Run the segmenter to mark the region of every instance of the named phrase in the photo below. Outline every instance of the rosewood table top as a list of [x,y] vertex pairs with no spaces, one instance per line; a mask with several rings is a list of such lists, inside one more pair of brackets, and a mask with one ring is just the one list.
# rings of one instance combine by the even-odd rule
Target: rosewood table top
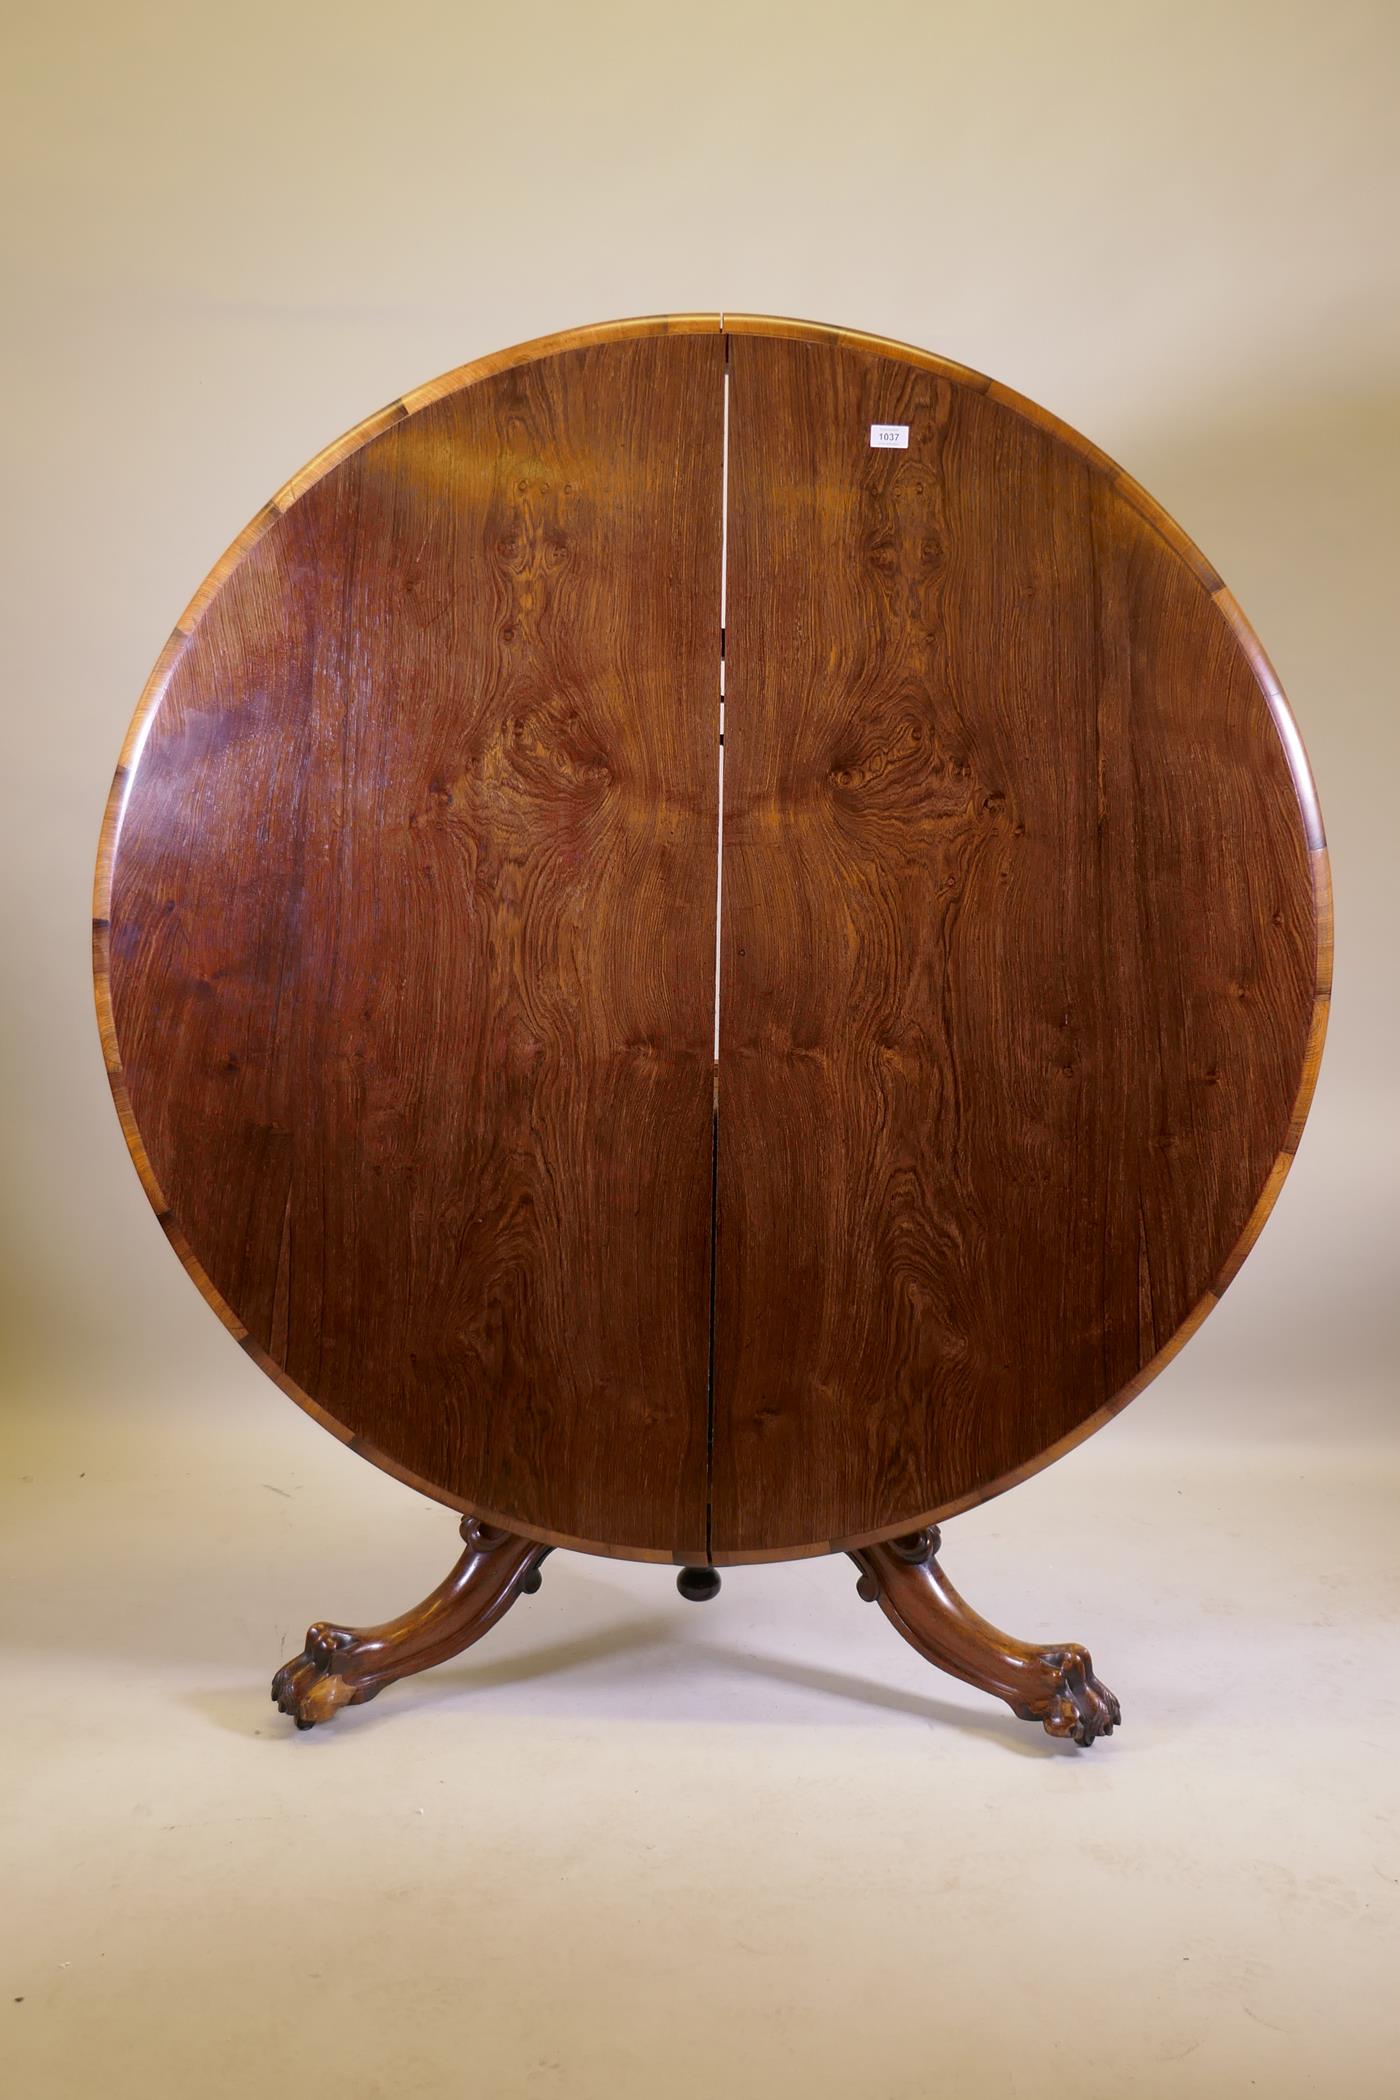
[[1299,1141],[1326,1027],[1331,918],[1324,834],[1297,728],[1256,638],[1214,570],[1148,496],[1089,443],[1006,388],[935,356],[846,331],[748,316],[693,314],[585,329],[476,362],[391,404],[285,485],[234,543],[171,634],[130,730],[103,832],[94,927],[99,1008],[110,1079],[145,1190],[192,1278],[257,1363],[342,1439],[438,1499],[526,1540],[699,1564],[787,1557],[904,1537],[1005,1487],[1070,1447],[1143,1388],[1218,1301],[1258,1234]]

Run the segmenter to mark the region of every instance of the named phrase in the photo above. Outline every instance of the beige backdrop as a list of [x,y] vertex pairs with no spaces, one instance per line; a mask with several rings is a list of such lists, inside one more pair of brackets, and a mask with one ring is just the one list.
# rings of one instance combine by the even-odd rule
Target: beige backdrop
[[22,25],[0,146],[8,162],[5,553],[12,797],[5,827],[7,1203],[0,1274],[18,1347],[47,1384],[121,1372],[181,1389],[246,1382],[217,1326],[182,1283],[137,1191],[105,1093],[90,1010],[86,927],[92,846],[121,735],[151,661],[198,580],[270,491],[325,442],[406,387],[487,350],[581,321],[678,308],[745,308],[849,323],[934,348],[1008,382],[1081,428],[1142,480],[1202,545],[1264,636],[1312,754],[1334,857],[1339,945],[1331,1038],[1308,1138],[1263,1243],[1207,1330],[1137,1414],[1182,1420],[1211,1365],[1239,1378],[1237,1405],[1264,1434],[1281,1416],[1325,1436],[1392,1425],[1382,1374],[1396,1347],[1396,846],[1400,271],[1395,103],[1400,19],[1389,5],[896,7],[600,6],[53,7]]
[[[133,1652],[188,1676],[201,1646],[213,1671],[252,1619],[236,1554],[285,1472],[332,1542],[337,1508],[402,1549],[432,1579],[444,1561],[442,1515],[367,1474],[257,1376],[182,1277],[139,1193],[108,1097],[90,1010],[88,898],[97,826],[121,736],[152,659],[197,582],[265,496],[329,439],[405,388],[484,351],[583,321],[680,308],[750,309],[845,323],[938,349],[1040,400],[1112,453],[1177,516],[1233,588],[1272,654],[1311,750],[1334,857],[1338,953],[1332,1029],[1310,1127],[1272,1222],[1222,1307],[1160,1382],[1051,1484],[997,1507],[1019,1551],[1093,1489],[1100,1445],[1124,1467],[1199,1469],[1224,1444],[1277,1455],[1298,1482],[1350,1451],[1360,1480],[1397,1433],[1396,824],[1400,281],[1400,14],[1388,0],[967,5],[525,0],[525,4],[54,4],[9,15],[4,72],[5,639],[10,790],[3,827],[5,1198],[0,1252],[15,1493],[70,1477],[43,1519],[65,1550],[138,1505],[142,1540],[170,1524],[175,1503],[219,1508],[221,1589],[200,1588],[199,1526],[174,1567],[141,1575],[142,1612],[188,1580],[203,1619]],[[802,2015],[783,2061],[809,2095],[860,2069],[817,2038],[831,1972],[784,1937],[792,1918],[759,1933],[775,2003],[789,1985]],[[229,1680],[228,1733],[273,1641],[343,1598],[284,1529],[285,1593]],[[72,1625],[95,1609],[88,1589],[41,1598],[31,1557],[18,1578],[80,1683],[102,1667]],[[592,2091],[534,2064],[526,2014],[491,2091]],[[123,1531],[99,1586],[126,1628],[136,1531]],[[401,2087],[387,2058],[349,2092],[458,2090],[437,2060]],[[440,1716],[433,1757],[463,1757],[474,1725],[465,1699]],[[24,2099],[84,2089],[60,2043]],[[874,2094],[922,2092],[912,2038]],[[1084,1558],[1082,1618],[1092,1620],[1093,1560],[1061,1537],[1061,1594]],[[119,2012],[99,1995],[66,2032],[109,2038]],[[1061,1990],[1046,1986],[1027,2014],[1030,2063]],[[152,1971],[180,1978],[182,1950],[149,1927]],[[1279,1528],[1280,1554],[1299,1552],[1307,1496]],[[1208,1540],[1215,1506],[1205,1490],[1182,1514]],[[386,1547],[373,1607],[401,1604]],[[666,1993],[621,1927],[616,1956]],[[1361,1854],[1346,1902],[1380,1901]],[[894,2006],[916,2004],[916,1974],[894,1966]],[[548,1924],[522,1922],[522,1980]],[[1012,1904],[986,1909],[988,1961]],[[1247,1973],[1253,1944],[1244,1924],[1226,1951]],[[1336,1832],[1319,1829],[1316,1873],[1327,1879]],[[155,1747],[132,1720],[137,1765]],[[1180,1544],[1160,1530],[1159,1574]],[[283,2065],[316,2062],[305,2036]],[[601,1779],[596,1816],[619,1813]]]

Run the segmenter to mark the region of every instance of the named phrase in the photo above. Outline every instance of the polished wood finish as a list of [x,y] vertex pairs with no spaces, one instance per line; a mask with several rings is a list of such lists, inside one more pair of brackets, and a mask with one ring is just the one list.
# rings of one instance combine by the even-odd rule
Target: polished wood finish
[[332,1718],[345,1705],[367,1702],[393,1681],[452,1658],[485,1634],[520,1596],[538,1590],[540,1565],[550,1549],[466,1517],[460,1526],[465,1549],[450,1575],[423,1602],[385,1624],[360,1631],[320,1621],[309,1628],[303,1651],[275,1673],[271,1693],[273,1702],[303,1730]]
[[861,1573],[857,1588],[863,1601],[877,1601],[889,1622],[930,1663],[965,1682],[1005,1701],[1020,1719],[1039,1721],[1050,1736],[1068,1738],[1087,1748],[1122,1722],[1119,1701],[1095,1676],[1089,1651],[1074,1643],[1042,1647],[1029,1645],[1002,1633],[970,1608],[946,1576],[938,1559],[941,1543],[938,1528],[929,1527],[908,1537],[860,1549],[851,1555]]
[[109,1060],[163,1215],[257,1354],[377,1458],[479,1512],[547,1538],[705,1558],[723,341],[716,332],[607,336],[489,372],[395,417],[284,505],[225,575],[176,651],[119,788],[120,833],[112,845]]
[[[713,1533],[715,1558],[797,1553],[913,1528],[1022,1476],[1137,1392],[1215,1301],[1261,1221],[1297,1141],[1325,1018],[1325,853],[1306,763],[1261,655],[1212,572],[1108,461],[974,375],[830,336],[742,333],[732,323]],[[872,423],[906,424],[908,449],[872,450]]]
[[[1139,1393],[1214,1307],[1256,1239],[1295,1153],[1319,1066],[1330,998],[1331,908],[1325,837],[1298,731],[1258,640],[1210,564],[1143,490],[1086,440],[1003,386],[928,353],[816,324],[695,313],[580,330],[480,360],[395,401],[292,478],[239,537],[176,626],[132,722],[103,826],[94,903],[94,971],[106,1066],[131,1152],[164,1231],[202,1292],[265,1372],[359,1453],[468,1516],[469,1554],[434,1600],[370,1634],[315,1628],[278,1692],[304,1724],[466,1644],[531,1585],[551,1544],[681,1564],[682,1595],[713,1595],[715,1565],[849,1549],[892,1622],[930,1659],[1085,1742],[1118,1717],[1080,1649],[1027,1649],[978,1621],[940,1574],[932,1525],[1052,1461]],[[874,422],[908,425],[907,449],[872,449]]]

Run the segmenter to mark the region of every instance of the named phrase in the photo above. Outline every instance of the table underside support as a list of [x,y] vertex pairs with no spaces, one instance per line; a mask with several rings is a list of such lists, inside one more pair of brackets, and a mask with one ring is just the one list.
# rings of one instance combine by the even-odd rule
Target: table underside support
[[1020,1719],[1040,1721],[1049,1735],[1069,1738],[1086,1747],[1121,1723],[1119,1700],[1095,1677],[1089,1652],[1077,1643],[1041,1647],[1026,1644],[998,1630],[973,1610],[958,1593],[939,1564],[940,1534],[934,1526],[905,1537],[854,1551],[849,1556],[861,1572],[857,1591],[864,1601],[877,1602],[892,1625],[930,1663],[965,1682],[1002,1699]]

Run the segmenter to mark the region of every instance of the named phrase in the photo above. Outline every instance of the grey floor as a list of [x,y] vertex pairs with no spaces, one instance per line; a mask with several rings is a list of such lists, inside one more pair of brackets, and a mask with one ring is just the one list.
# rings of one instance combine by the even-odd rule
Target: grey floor
[[314,1615],[375,1619],[417,1598],[455,1557],[454,1520],[344,1453],[218,1338],[228,1389],[188,1401],[28,1394],[5,1471],[5,2088],[19,2100],[240,2099],[269,2088],[369,2096],[508,2095],[710,2100],[719,2092],[895,2100],[956,2095],[1392,2095],[1400,2088],[1397,1458],[1351,1444],[1169,1440],[1172,1409],[1149,1398],[1066,1462],[946,1530],[949,1569],[981,1610],[1025,1637],[1085,1639],[1126,1712],[1122,1731],[1087,1754],[1058,1744],[924,1666],[858,1598],[845,1560],[729,1572],[714,1604],[682,1603],[667,1571],[557,1554],[543,1584],[473,1653],[305,1736],[273,1712],[265,1680]]

